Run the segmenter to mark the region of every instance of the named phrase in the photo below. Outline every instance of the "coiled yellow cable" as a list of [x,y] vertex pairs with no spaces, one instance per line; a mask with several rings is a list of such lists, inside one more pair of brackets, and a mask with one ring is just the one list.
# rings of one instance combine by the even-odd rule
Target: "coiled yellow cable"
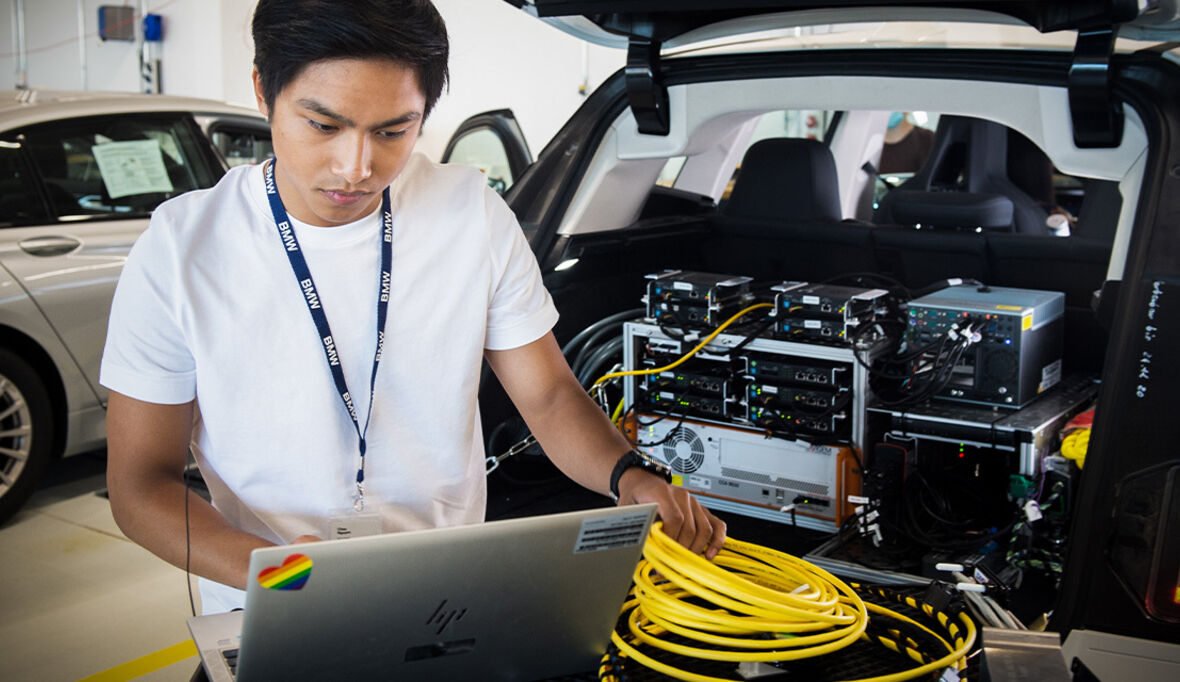
[[[871,613],[918,627],[944,644],[947,654],[931,662],[921,656],[913,642],[902,639],[898,632],[893,641],[876,636],[874,640],[923,664],[908,671],[871,678],[862,682],[895,682],[912,679],[962,662],[975,640],[975,625],[963,615],[961,630],[943,614],[910,599],[910,605],[937,619],[955,640],[954,645],[921,623],[881,606],[864,602],[853,588],[830,573],[801,559],[761,546],[727,538],[721,552],[712,562],[691,552],[667,536],[658,522],[652,529],[634,576],[635,588],[623,608],[627,631],[612,633],[612,640],[626,658],[674,678],[694,682],[716,682],[719,678],[679,669],[642,652],[641,645],[694,658],[731,662],[797,660],[836,652],[864,637]],[[668,633],[702,646],[669,641]],[[603,678],[608,679],[604,663]]]
[[1060,450],[1062,455],[1068,459],[1075,461],[1080,469],[1084,467],[1085,460],[1091,432],[1091,428],[1082,428],[1069,433],[1064,439]]

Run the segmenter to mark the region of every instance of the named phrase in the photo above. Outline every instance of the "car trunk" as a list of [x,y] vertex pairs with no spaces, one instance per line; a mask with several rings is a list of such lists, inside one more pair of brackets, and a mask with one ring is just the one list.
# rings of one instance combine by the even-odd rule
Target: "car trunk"
[[[1058,631],[1097,630],[1167,641],[1180,637],[1179,627],[1145,611],[1147,577],[1111,563],[1111,552],[1131,542],[1153,543],[1153,538],[1129,538],[1115,511],[1126,508],[1131,483],[1168,464],[1176,433],[1170,418],[1180,400],[1180,357],[1173,341],[1180,336],[1180,308],[1167,302],[1180,295],[1180,237],[1174,219],[1179,214],[1180,112],[1174,94],[1180,87],[1180,69],[1155,51],[1103,57],[1083,35],[1074,54],[1018,51],[944,50],[933,60],[929,50],[887,50],[737,55],[661,60],[650,44],[705,30],[704,23],[735,17],[708,13],[704,3],[690,3],[681,17],[662,16],[658,3],[626,3],[647,16],[623,15],[619,3],[536,0],[531,10],[542,17],[586,13],[594,25],[630,37],[632,82],[622,71],[602,87],[547,147],[507,197],[530,237],[562,317],[555,331],[560,342],[609,314],[639,307],[644,275],[668,268],[746,275],[766,281],[788,277],[816,282],[859,270],[890,276],[916,289],[948,276],[969,275],[998,286],[1061,291],[1066,294],[1066,370],[1096,373],[1102,382],[1087,463],[1077,494],[1069,553],[1052,627]],[[823,73],[892,77],[902,73],[932,78],[1038,83],[1070,89],[1075,145],[1101,147],[1121,139],[1121,127],[1110,114],[1132,108],[1147,130],[1147,157],[1139,195],[1122,198],[1137,209],[1128,241],[1113,248],[1109,238],[1081,236],[1066,239],[1020,234],[954,233],[915,243],[912,236],[854,225],[826,224],[822,230],[737,225],[720,209],[689,200],[657,199],[662,208],[621,229],[580,234],[558,234],[559,226],[606,130],[626,108],[667,109],[644,94],[681,83]],[[1129,16],[1123,3],[963,3],[922,3],[999,12],[1046,30],[1096,24],[1110,31]],[[1140,16],[1123,31],[1160,38],[1176,23],[1175,3],[1164,3],[1154,14]],[[484,386],[485,425],[495,424],[511,411],[493,381]],[[1091,58],[1110,66],[1105,79],[1088,82],[1077,75]],[[734,12],[809,7],[808,3],[749,2]],[[1161,529],[1159,516],[1139,519],[1142,528]],[[1107,263],[1114,258],[1116,277],[1108,282]],[[840,5],[863,7],[880,3],[851,2]]]

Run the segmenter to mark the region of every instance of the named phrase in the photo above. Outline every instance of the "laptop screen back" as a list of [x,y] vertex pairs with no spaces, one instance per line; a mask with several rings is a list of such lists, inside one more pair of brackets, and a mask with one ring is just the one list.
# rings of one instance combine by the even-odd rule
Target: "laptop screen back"
[[360,679],[437,680],[444,679],[529,680],[595,670],[606,647],[656,509],[653,504],[491,522],[482,524],[262,549],[252,553],[237,678],[244,682],[266,679]]

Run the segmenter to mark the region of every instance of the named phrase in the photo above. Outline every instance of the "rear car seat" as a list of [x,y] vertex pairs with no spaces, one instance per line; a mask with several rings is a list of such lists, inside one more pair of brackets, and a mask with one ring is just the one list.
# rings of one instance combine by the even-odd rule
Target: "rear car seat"
[[714,222],[713,236],[705,246],[705,260],[713,271],[748,275],[760,280],[795,280],[822,281],[843,273],[876,270],[870,225],[842,220],[836,166],[830,150],[817,140],[792,138],[772,138],[758,141],[747,150],[729,200],[722,204]]
[[[922,168],[882,199],[874,215],[874,222],[878,224],[907,224],[896,214],[895,205],[921,203],[919,193],[938,194],[972,194],[1006,198],[1012,205],[1012,230],[1023,234],[1047,234],[1050,229],[1046,226],[1047,210],[1008,178],[1008,129],[1000,124],[968,117],[945,115],[940,118],[931,152]],[[960,225],[973,229],[981,225]],[[998,225],[989,229],[997,230],[1004,229]]]

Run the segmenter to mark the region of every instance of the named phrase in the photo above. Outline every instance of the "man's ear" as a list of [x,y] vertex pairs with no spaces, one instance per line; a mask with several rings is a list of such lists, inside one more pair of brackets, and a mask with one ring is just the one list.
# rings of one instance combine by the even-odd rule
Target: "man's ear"
[[257,105],[260,112],[269,120],[270,114],[263,92],[261,77],[257,67],[254,67],[252,71],[252,77]]

